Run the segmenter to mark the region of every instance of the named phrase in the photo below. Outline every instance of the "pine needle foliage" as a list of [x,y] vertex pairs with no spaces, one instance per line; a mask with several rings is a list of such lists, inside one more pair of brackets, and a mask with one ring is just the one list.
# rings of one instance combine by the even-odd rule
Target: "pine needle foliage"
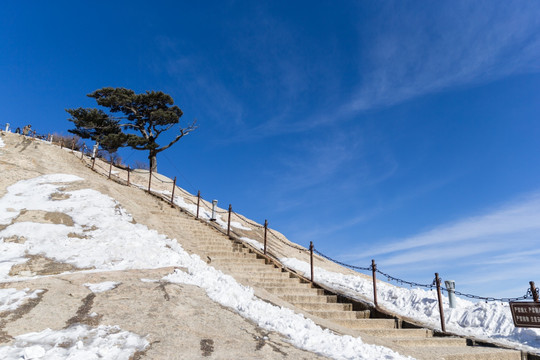
[[94,98],[99,106],[107,108],[107,112],[101,109],[89,108],[65,109],[72,116],[68,120],[74,123],[75,128],[68,131],[84,139],[89,139],[99,142],[101,147],[110,152],[114,152],[123,147],[130,147],[137,150],[148,151],[149,166],[153,171],[157,170],[156,158],[158,153],[169,148],[183,137],[197,128],[195,121],[185,127],[179,127],[179,133],[167,144],[162,146],[156,141],[161,134],[171,129],[180,122],[180,118],[183,114],[182,110],[175,105],[171,96],[160,91],[147,91],[138,95],[131,89],[106,87],[96,90],[86,96]]

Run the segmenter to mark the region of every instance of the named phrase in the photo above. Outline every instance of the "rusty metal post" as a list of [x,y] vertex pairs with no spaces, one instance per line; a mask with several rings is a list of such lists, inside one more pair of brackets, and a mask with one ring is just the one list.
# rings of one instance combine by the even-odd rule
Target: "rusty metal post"
[[200,194],[200,190],[198,190],[197,201],[197,208],[196,219],[199,219],[199,215],[200,203],[201,196]]
[[376,276],[377,267],[374,259],[372,259],[372,273],[373,289],[373,293],[374,303],[375,307],[378,307],[377,295]]
[[114,160],[110,159],[110,166],[108,178],[109,180],[111,177],[112,171],[112,167],[113,161]]
[[228,218],[228,223],[227,232],[227,236],[231,236],[230,235],[231,219],[232,207],[231,203],[230,205],[229,203]]
[[148,191],[150,194],[151,190],[151,184],[152,172],[152,168],[150,168],[149,172],[149,176]]
[[313,284],[314,280],[314,273],[313,256],[313,250],[314,248],[313,243],[314,242],[310,241],[310,248],[309,246],[310,254],[310,259],[311,277],[311,281]]
[[171,204],[174,204],[174,194],[176,186],[176,182],[177,178],[175,176],[174,178],[172,191],[171,200]]
[[264,252],[265,256],[267,252],[267,236],[268,222],[269,221],[265,220],[264,229]]
[[130,186],[130,168],[128,164],[127,173],[127,186]]
[[536,288],[535,283],[532,281],[530,281],[530,286],[534,302],[540,302],[539,295]]
[[445,327],[445,323],[443,307],[442,299],[441,286],[441,281],[438,273],[435,273],[435,280],[437,289],[437,293],[439,305],[440,318],[441,324],[441,329],[444,334],[446,332]]

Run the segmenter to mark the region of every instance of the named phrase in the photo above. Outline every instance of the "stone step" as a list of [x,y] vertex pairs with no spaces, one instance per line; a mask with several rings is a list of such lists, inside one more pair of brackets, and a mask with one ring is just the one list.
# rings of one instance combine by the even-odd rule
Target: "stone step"
[[248,263],[223,263],[218,266],[222,269],[240,274],[246,274],[252,276],[261,273],[278,273],[279,269],[268,265],[263,263],[254,263],[256,264]]
[[366,329],[361,331],[366,334],[371,336],[382,337],[405,337],[409,338],[414,337],[418,337],[422,338],[434,336],[432,330],[426,329]]
[[222,248],[205,248],[207,249],[201,248],[197,248],[193,250],[197,253],[213,254],[218,255],[222,254],[224,255],[228,254],[237,253],[256,254],[242,249],[234,249],[230,247],[226,248],[224,247]]
[[215,251],[211,251],[207,253],[207,255],[214,259],[215,258],[225,259],[232,258],[238,258],[255,259],[257,258],[257,254],[253,253],[235,252]]
[[229,239],[225,238],[216,237],[216,235],[214,234],[210,234],[205,232],[193,231],[187,231],[191,236],[197,239],[199,244],[223,244],[232,243]]
[[391,329],[395,328],[396,324],[395,319],[355,319],[353,320],[339,320],[335,321],[336,323],[352,329]]
[[203,245],[198,245],[197,248],[207,251],[209,250],[230,251],[235,251],[244,250],[248,251],[249,250],[241,245],[235,244],[211,244],[209,245],[205,244],[201,244]]
[[337,295],[293,295],[285,294],[280,296],[280,298],[288,302],[293,303],[320,303],[324,304],[331,303],[337,303]]
[[[253,279],[249,280],[250,279],[246,279],[243,281],[248,282],[254,286],[261,287],[267,289],[267,288],[288,287],[297,287],[297,285],[303,285],[302,283],[298,282],[293,282],[277,281],[270,279],[269,281],[263,282],[262,282],[257,279]],[[304,287],[302,288],[310,289],[312,289],[308,287]],[[290,279],[293,280],[295,279]]]
[[433,350],[437,355],[436,359],[453,360],[520,360],[522,359],[520,351],[500,349],[476,346],[458,347],[450,346],[452,347],[439,347]]
[[324,295],[324,290],[320,289],[304,287],[298,286],[293,287],[266,287],[266,290],[277,295],[306,295],[310,294],[315,295]]
[[[275,273],[278,277],[267,276],[269,277],[258,277],[258,274],[248,274],[237,277],[242,280],[246,280],[253,283],[263,286],[272,287],[278,287],[280,286],[293,287],[297,285],[311,284],[306,282],[302,282],[297,278],[285,277],[281,276],[281,273]],[[275,274],[272,272],[268,274]]]
[[260,272],[235,276],[236,279],[241,280],[252,280],[255,278],[258,280],[266,281],[267,280],[272,280],[277,282],[281,280],[288,280],[286,279],[299,280],[291,277],[289,273],[285,272],[271,271],[265,272]]
[[234,258],[213,258],[211,255],[210,258],[212,263],[214,262],[218,264],[222,264],[226,263],[231,264],[247,264],[254,263],[265,264],[265,259],[247,258],[240,257]]
[[238,242],[232,239],[231,239],[225,235],[209,229],[203,229],[203,231],[197,230],[192,231],[195,233],[204,234],[205,238],[204,243],[238,243]]
[[221,245],[209,246],[197,246],[196,248],[201,251],[207,252],[210,251],[216,251],[233,252],[231,251],[249,252],[248,250],[241,247],[235,247],[229,244],[219,244]]
[[292,304],[307,311],[352,311],[352,304],[348,303],[324,303],[320,302],[316,303],[312,302],[292,302]]
[[365,319],[369,319],[370,314],[369,310],[365,311],[308,311],[312,314],[321,318],[328,319],[334,321],[348,320]]
[[221,238],[211,234],[207,234],[205,235],[199,235],[199,239],[198,240],[197,245],[201,247],[221,246],[228,245],[230,246],[235,245],[242,245],[227,239],[229,238]]
[[459,346],[463,347],[467,346],[466,339],[457,337],[429,337],[424,338],[414,337],[411,338],[407,337],[401,337],[393,339],[392,338],[392,342],[399,345],[409,347],[431,346],[436,347],[450,347]]

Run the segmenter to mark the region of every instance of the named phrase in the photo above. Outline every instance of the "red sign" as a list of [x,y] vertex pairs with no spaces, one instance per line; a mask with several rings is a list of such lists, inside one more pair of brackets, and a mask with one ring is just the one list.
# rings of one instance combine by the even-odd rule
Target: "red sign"
[[540,328],[540,302],[510,302],[510,306],[515,327],[519,327]]

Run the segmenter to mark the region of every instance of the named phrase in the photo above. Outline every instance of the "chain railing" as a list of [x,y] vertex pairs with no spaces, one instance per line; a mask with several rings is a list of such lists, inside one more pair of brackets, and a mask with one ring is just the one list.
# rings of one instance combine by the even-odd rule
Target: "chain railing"
[[[258,231],[264,230],[265,252],[269,249],[271,253],[277,251],[274,244],[277,242],[281,244],[301,252],[307,254],[311,251],[322,258],[344,267],[357,271],[371,271],[373,274],[373,279],[375,282],[375,272],[386,278],[389,282],[393,282],[399,285],[407,285],[411,287],[423,288],[431,290],[435,288],[441,291],[450,292],[447,288],[440,286],[441,280],[436,273],[436,279],[430,284],[424,284],[399,278],[378,269],[372,260],[372,265],[365,267],[346,263],[333,258],[325,254],[317,249],[311,244],[309,249],[292,243],[285,240],[273,230],[265,226],[263,226],[231,210],[226,210],[218,208],[213,209],[210,202],[206,200],[201,196],[195,196],[180,187],[176,186],[176,182],[168,180],[163,180],[150,170],[149,176],[157,180],[162,184],[169,184],[174,183],[173,193],[174,195],[174,189],[178,189],[183,196],[184,201],[197,206],[197,214],[198,216],[200,206],[210,211],[214,210],[216,214],[229,214],[234,215],[241,221]],[[539,294],[539,288],[529,288],[523,296],[511,298],[507,297],[500,298],[476,295],[462,292],[451,289],[456,295],[475,300],[490,302],[509,302],[526,300],[531,298],[535,298],[534,289]],[[84,158],[87,151],[90,152],[85,143],[80,150],[82,160],[84,160],[86,165],[90,166]],[[97,167],[110,175],[110,169],[106,169],[99,164],[92,163],[92,167]],[[143,189],[144,186],[136,184],[130,184],[128,179],[128,185],[133,185]],[[230,231],[230,222],[231,217],[229,215],[228,224]],[[272,239],[268,245],[266,243],[268,239]],[[175,202],[171,196],[170,202]],[[262,233],[257,236],[263,238]],[[130,170],[128,166],[128,174]],[[160,196],[164,196],[161,192]]]
[[[264,255],[269,256],[279,262],[280,260],[278,254],[283,251],[278,245],[284,245],[310,256],[311,281],[314,282],[314,254],[325,260],[356,271],[371,271],[372,276],[374,304],[377,309],[377,285],[376,273],[380,274],[388,280],[402,286],[407,285],[411,287],[422,288],[432,290],[437,289],[442,332],[445,332],[445,325],[441,292],[443,291],[474,300],[489,302],[512,302],[521,301],[533,298],[535,302],[540,302],[539,297],[540,292],[531,280],[531,285],[523,296],[511,298],[500,298],[480,296],[449,289],[441,286],[441,279],[436,272],[434,281],[430,284],[424,284],[399,278],[379,270],[373,259],[370,266],[364,267],[343,262],[333,258],[316,249],[311,241],[309,248],[302,247],[286,240],[268,227],[268,222],[263,226],[233,211],[229,204],[229,211],[218,208],[211,207],[211,202],[203,199],[199,192],[196,196],[177,186],[176,181],[164,180],[151,171],[149,171],[148,187],[130,181],[130,173],[136,173],[135,169],[114,165],[118,169],[127,170],[127,184],[116,174],[114,180],[124,185],[145,189],[150,193],[174,204],[175,200],[174,193],[176,189],[183,195],[182,198],[187,204],[196,205],[196,214],[184,207],[183,210],[193,215],[196,219],[207,222],[216,219],[208,219],[199,217],[201,203],[203,208],[220,215],[228,214],[228,224],[226,232],[218,225],[216,229],[230,237],[234,235],[237,240],[243,241],[239,232],[231,229],[231,218],[234,214],[240,221],[254,228],[250,230],[260,238],[264,245]],[[74,150],[75,141],[71,145],[72,154],[80,150],[80,159],[90,168],[100,174],[111,178],[112,174],[113,160],[109,164],[109,169],[105,169],[99,162],[96,164],[97,155],[83,143],[78,150]],[[158,180],[160,184],[173,184],[171,196],[164,194],[168,190],[151,191],[151,178]],[[49,136],[39,135],[34,130],[25,136],[32,139],[42,139],[54,145],[53,137]],[[65,145],[62,139],[61,148]],[[343,288],[350,288],[344,284]],[[5,131],[5,126],[0,130]],[[100,159],[106,163],[106,159]]]

